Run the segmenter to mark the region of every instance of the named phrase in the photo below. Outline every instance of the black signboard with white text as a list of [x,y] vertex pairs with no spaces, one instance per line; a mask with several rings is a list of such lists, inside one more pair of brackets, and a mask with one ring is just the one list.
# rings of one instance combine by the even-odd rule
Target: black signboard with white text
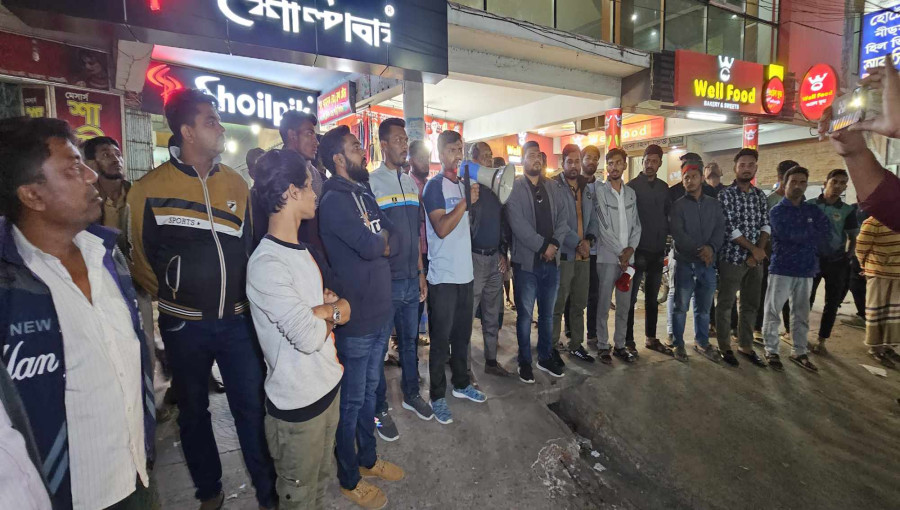
[[[97,29],[97,22],[115,25],[120,39],[136,39],[143,42],[298,63],[347,71],[364,72],[398,78],[422,76],[425,81],[436,81],[447,74],[447,7],[445,2],[433,0],[125,0],[120,3],[97,0],[4,0],[3,4],[31,25],[46,28],[64,23],[76,29]],[[111,2],[123,7],[109,8]],[[85,8],[95,4],[96,9]]]
[[142,110],[148,112],[162,114],[168,97],[177,90],[191,88],[203,90],[217,99],[219,114],[223,122],[244,125],[257,124],[264,127],[277,129],[284,113],[290,110],[299,110],[315,114],[316,108],[317,92],[298,89],[290,89],[214,73],[202,70],[167,64],[153,61],[148,68],[145,84],[142,93]]

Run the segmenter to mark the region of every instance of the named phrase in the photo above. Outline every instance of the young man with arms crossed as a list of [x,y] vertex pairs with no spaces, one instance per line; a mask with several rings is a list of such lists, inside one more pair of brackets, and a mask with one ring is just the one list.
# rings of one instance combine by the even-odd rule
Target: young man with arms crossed
[[254,207],[260,208],[268,218],[267,233],[248,262],[247,293],[255,326],[268,369],[265,384],[267,415],[265,419],[266,436],[278,476],[276,483],[280,510],[323,509],[326,483],[333,476],[334,442],[339,419],[339,392],[343,369],[338,361],[331,329],[350,320],[349,303],[324,287],[323,278],[329,266],[318,264],[312,253],[297,237],[301,223],[313,217],[316,211],[316,198],[306,160],[296,152],[285,150],[272,150],[260,158]]
[[587,302],[590,278],[590,250],[596,240],[599,230],[593,193],[587,189],[588,179],[581,175],[581,152],[577,145],[570,144],[563,148],[563,172],[556,177],[560,193],[560,200],[570,231],[561,241],[559,273],[560,282],[553,315],[553,342],[559,341],[563,314],[565,310],[566,325],[570,333],[570,338],[567,346],[569,354],[592,364],[595,359],[584,349],[584,312]]
[[559,270],[557,266],[557,252],[561,242],[568,234],[569,228],[557,184],[545,178],[539,145],[532,140],[523,145],[524,175],[516,178],[512,192],[506,205],[506,214],[512,233],[511,261],[513,269],[514,294],[517,308],[518,374],[521,381],[528,384],[535,383],[532,369],[531,336],[532,316],[536,300],[538,309],[538,368],[554,377],[564,377],[563,368],[553,356],[552,334],[554,309],[559,281]]
[[[154,399],[149,358],[127,263],[116,245],[116,233],[94,223],[100,218],[102,199],[94,187],[98,175],[85,165],[75,145],[75,136],[64,120],[16,118],[0,121],[0,261],[0,368],[4,373],[0,402],[15,424],[28,424],[18,430],[30,445],[32,459],[42,472],[53,508],[80,510],[115,508],[154,510],[160,507],[148,465],[152,464],[155,441]],[[8,493],[0,496],[0,507],[19,509],[26,505],[4,506]],[[18,482],[35,484],[22,476]]]
[[766,258],[765,248],[770,236],[769,218],[766,209],[766,198],[763,192],[751,183],[757,172],[758,153],[755,149],[740,149],[734,158],[736,179],[734,183],[719,193],[726,219],[725,244],[719,255],[719,290],[716,311],[717,338],[723,361],[734,367],[740,365],[731,348],[730,332],[733,326],[731,312],[740,290],[740,304],[738,334],[739,343],[738,352],[754,365],[764,368],[766,364],[753,349],[753,327],[758,309],[762,280],[762,266]]
[[787,171],[784,178],[785,198],[771,211],[772,247],[763,331],[766,347],[766,360],[775,371],[784,369],[779,356],[780,343],[778,333],[780,319],[779,314],[785,302],[790,301],[793,346],[790,360],[813,373],[818,370],[809,360],[807,354],[807,337],[809,329],[809,314],[811,305],[809,299],[813,278],[818,272],[819,252],[826,245],[830,229],[829,221],[816,205],[805,203],[803,199],[808,179],[808,170],[798,166]]
[[[597,263],[597,269],[599,284],[599,298],[597,319],[598,349],[600,361],[606,364],[611,364],[609,337],[607,322],[613,292],[615,295],[614,347],[613,354],[624,362],[631,363],[637,360],[634,354],[627,349],[625,343],[631,291],[623,292],[616,287],[616,282],[634,261],[634,253],[642,236],[642,225],[638,214],[636,194],[634,190],[623,183],[622,176],[627,169],[627,154],[624,150],[616,148],[608,151],[606,155],[608,181],[597,187],[598,208],[601,224]],[[604,222],[609,225],[604,229]]]
[[820,256],[818,273],[813,281],[810,299],[810,307],[814,301],[820,281],[825,280],[825,304],[821,320],[817,344],[810,344],[809,348],[812,353],[826,353],[825,344],[830,335],[849,282],[850,257],[855,255],[855,243],[859,228],[855,207],[842,201],[840,197],[846,189],[849,179],[846,169],[835,169],[828,173],[823,194],[806,202],[818,207],[825,215],[831,227],[828,242]]
[[[393,325],[396,330],[401,370],[401,387],[403,395],[403,408],[412,411],[422,420],[430,420],[433,416],[432,406],[420,396],[417,351],[419,303],[425,301],[427,294],[427,286],[420,249],[418,224],[420,209],[417,186],[411,177],[400,170],[407,157],[409,142],[405,129],[405,120],[397,118],[389,118],[381,122],[378,133],[383,157],[383,164],[369,175],[370,187],[383,213],[395,227],[392,234],[398,247],[396,251],[392,251],[389,261],[391,270],[391,294],[393,309]],[[381,425],[377,432],[384,439],[390,441],[399,439],[399,432],[389,413],[386,395],[386,381],[383,372],[376,395],[376,415]]]
[[[479,403],[486,401],[485,395],[471,384],[467,369],[467,361],[473,318],[473,273],[469,216],[465,185],[457,174],[463,154],[463,142],[459,133],[450,130],[441,132],[438,138],[438,148],[442,171],[427,183],[423,194],[423,201],[427,215],[426,221],[429,254],[428,291],[428,311],[430,342],[429,370],[430,374],[430,396],[435,417],[442,424],[452,424],[452,415],[446,401],[446,385],[445,366],[449,357],[452,374],[453,396]],[[479,200],[479,186],[471,186],[470,196],[472,206]]]
[[375,411],[377,387],[381,382],[386,345],[392,328],[391,275],[388,258],[397,248],[395,227],[379,208],[375,199],[365,184],[369,177],[366,167],[365,150],[347,126],[340,126],[323,135],[319,149],[321,160],[333,176],[323,185],[323,195],[319,202],[320,232],[335,279],[352,309],[352,318],[335,332],[338,359],[344,367],[335,453],[338,464],[338,477],[343,495],[363,508],[381,508],[387,500],[381,489],[361,479],[372,476],[395,482],[405,476],[404,471],[392,463],[377,458],[375,434]]
[[724,241],[725,220],[721,204],[718,200],[703,194],[701,168],[698,161],[684,161],[681,167],[686,194],[672,204],[669,216],[670,228],[674,243],[675,257],[678,261],[674,269],[673,282],[675,289],[675,306],[673,314],[674,357],[680,361],[688,361],[684,344],[684,334],[687,312],[692,299],[694,304],[695,351],[718,363],[719,353],[709,342],[709,326],[710,308],[716,288],[716,257]]
[[635,274],[632,280],[632,290],[628,315],[626,338],[626,347],[633,355],[637,356],[634,334],[634,312],[641,282],[646,277],[644,291],[646,348],[671,355],[672,351],[656,337],[658,313],[658,295],[662,280],[668,232],[667,201],[669,194],[669,189],[666,181],[658,178],[657,174],[662,164],[663,150],[657,145],[650,144],[645,150],[643,157],[643,172],[629,182],[627,186],[634,190],[636,196],[638,213],[642,230],[639,244],[634,255]]

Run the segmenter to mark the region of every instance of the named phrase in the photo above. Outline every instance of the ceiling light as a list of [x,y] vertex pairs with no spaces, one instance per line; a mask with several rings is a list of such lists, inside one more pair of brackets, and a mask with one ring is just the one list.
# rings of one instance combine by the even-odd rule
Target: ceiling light
[[690,111],[686,114],[688,119],[708,121],[719,122],[726,122],[728,118],[727,115],[719,113],[712,113],[700,111]]
[[677,145],[676,146],[672,146],[671,149],[676,150],[680,149],[679,148]]
[[731,19],[737,19],[737,15],[735,14],[734,13],[731,17]]
[[251,124],[250,127],[251,132],[254,134],[259,134],[261,131],[261,129],[260,125],[256,124]]
[[632,21],[636,21],[638,17],[638,15],[636,14],[632,14],[631,19]]
[[232,140],[228,140],[226,143],[226,150],[230,153],[236,153],[238,148],[238,145],[236,141]]
[[657,34],[656,30],[652,30],[651,32],[651,36],[656,36]]

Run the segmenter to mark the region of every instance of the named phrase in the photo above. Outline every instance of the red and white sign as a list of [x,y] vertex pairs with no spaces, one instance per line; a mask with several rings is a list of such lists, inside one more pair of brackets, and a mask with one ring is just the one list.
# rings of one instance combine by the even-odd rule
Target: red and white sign
[[779,114],[783,109],[785,102],[785,90],[783,81],[778,77],[774,77],[766,84],[765,91],[765,95],[763,105],[764,109],[770,114],[775,115]]
[[622,141],[621,137],[622,123],[622,108],[615,108],[606,111],[605,122],[606,144],[607,150],[615,148],[620,148]]
[[838,87],[837,75],[833,68],[826,64],[816,64],[807,71],[800,85],[799,102],[800,111],[807,120],[815,121],[821,118],[826,108],[830,106],[836,98]]
[[623,144],[626,143],[664,136],[665,124],[665,119],[661,117],[658,117],[647,120],[623,125],[621,131],[621,140]]
[[355,103],[349,82],[348,82],[318,97],[317,117],[321,125],[329,124],[346,116],[354,112],[354,103]]
[[675,105],[682,107],[698,107],[752,114],[765,114],[762,103],[765,70],[763,65],[752,62],[738,60],[729,56],[703,54],[677,49],[675,60]]
[[82,142],[98,136],[109,136],[122,143],[122,123],[121,100],[120,96],[111,94],[58,87],[55,87],[55,101],[57,118],[67,121],[73,129],[77,138]]
[[754,117],[745,117],[743,120],[743,136],[742,147],[757,150],[759,143],[759,130],[758,119]]

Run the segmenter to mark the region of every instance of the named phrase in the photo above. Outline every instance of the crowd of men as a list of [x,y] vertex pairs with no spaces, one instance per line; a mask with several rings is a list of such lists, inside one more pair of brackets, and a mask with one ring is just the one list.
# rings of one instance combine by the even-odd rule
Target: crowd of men
[[[222,469],[208,408],[209,372],[218,363],[245,462],[261,508],[322,508],[325,488],[336,469],[342,495],[364,508],[383,508],[386,492],[365,478],[390,482],[405,478],[404,469],[377,456],[375,432],[388,441],[400,438],[388,406],[383,362],[394,330],[401,370],[402,407],[422,419],[452,424],[445,368],[449,360],[454,405],[485,403],[472,371],[470,340],[474,316],[480,315],[487,375],[512,376],[497,358],[498,333],[503,320],[503,278],[511,268],[518,344],[516,375],[524,383],[534,383],[531,330],[537,322],[537,368],[554,379],[565,375],[561,336],[570,360],[633,363],[640,357],[634,338],[634,306],[644,281],[646,347],[686,362],[686,313],[693,304],[695,352],[714,362],[781,369],[779,330],[784,312],[791,336],[790,362],[816,372],[808,353],[809,312],[819,280],[825,279],[826,304],[814,352],[823,352],[850,279],[853,260],[868,279],[863,300],[870,354],[888,367],[900,361],[893,349],[900,326],[891,313],[900,294],[900,236],[896,219],[897,180],[874,162],[857,130],[832,137],[840,154],[879,180],[858,187],[861,209],[840,201],[849,177],[844,169],[830,172],[821,196],[805,201],[809,170],[790,160],[778,166],[778,190],[768,198],[755,184],[758,152],[743,148],[734,158],[734,184],[722,185],[720,169],[691,152],[681,157],[681,182],[671,187],[658,175],[664,151],[652,144],[643,153],[641,174],[625,183],[629,155],[615,147],[605,153],[606,181],[598,180],[599,148],[565,146],[560,175],[548,177],[545,157],[536,141],[523,145],[523,168],[506,203],[458,171],[467,155],[459,132],[441,132],[437,147],[441,170],[429,179],[429,150],[419,141],[410,142],[402,119],[385,119],[378,129],[383,164],[370,174],[364,146],[345,125],[318,136],[315,116],[289,111],[281,122],[283,148],[249,155],[253,187],[220,161],[226,142],[215,98],[190,88],[173,93],[166,105],[170,159],[133,184],[126,183],[119,143],[107,137],[90,141],[80,153],[68,124],[51,118],[0,120],[0,332],[5,370],[0,370],[0,502],[4,508],[148,509],[160,506],[152,472],[154,458],[153,327],[149,301],[157,301],[159,329],[177,406],[181,446],[202,510],[223,507]],[[423,303],[427,303],[430,342],[427,399],[422,395],[416,346]],[[657,297],[668,258],[670,336],[657,339]],[[487,143],[476,143],[467,156],[485,167],[498,166]],[[900,84],[891,68],[885,84],[900,105]],[[900,133],[900,112],[894,122],[865,128]],[[868,212],[857,241],[858,209]],[[765,347],[762,358],[754,350],[754,339]],[[614,313],[610,344],[609,311]]]

